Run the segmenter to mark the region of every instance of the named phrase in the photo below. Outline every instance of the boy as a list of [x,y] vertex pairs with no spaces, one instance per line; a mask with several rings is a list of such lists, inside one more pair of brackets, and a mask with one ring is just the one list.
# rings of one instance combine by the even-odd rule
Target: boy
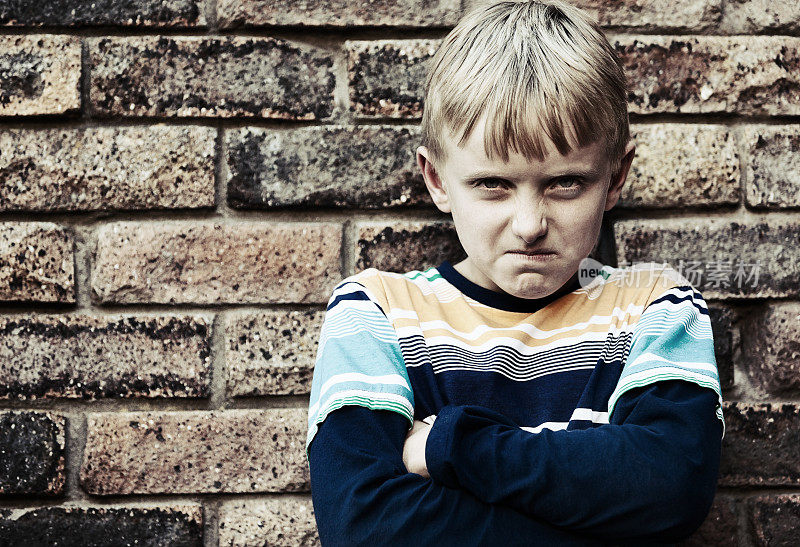
[[402,274],[368,269],[343,281],[332,294],[321,335],[312,387],[307,444],[313,503],[323,545],[590,545],[678,541],[690,535],[705,518],[714,495],[723,427],[720,391],[707,306],[699,293],[667,265],[607,266],[584,287],[579,279],[579,266],[597,245],[603,214],[616,204],[635,153],[629,138],[624,74],[615,53],[597,26],[580,11],[557,0],[527,1],[481,6],[467,15],[445,39],[428,74],[418,162],[433,201],[442,212],[450,213],[467,258],[461,262]]

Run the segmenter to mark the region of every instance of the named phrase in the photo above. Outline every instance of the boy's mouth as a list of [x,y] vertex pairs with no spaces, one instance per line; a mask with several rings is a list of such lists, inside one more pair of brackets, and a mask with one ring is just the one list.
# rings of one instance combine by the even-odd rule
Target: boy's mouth
[[545,250],[525,251],[521,250],[517,250],[508,252],[508,254],[516,258],[514,259],[523,263],[541,263],[556,259],[557,254],[553,251]]
[[539,250],[515,250],[509,251],[509,253],[522,255],[529,256],[542,256],[556,254],[554,251],[547,249],[543,249]]

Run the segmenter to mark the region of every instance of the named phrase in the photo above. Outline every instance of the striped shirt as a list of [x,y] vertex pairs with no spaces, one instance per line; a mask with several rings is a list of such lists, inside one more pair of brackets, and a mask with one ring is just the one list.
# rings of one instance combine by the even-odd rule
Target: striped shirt
[[439,267],[399,274],[370,268],[342,281],[331,295],[321,333],[313,378],[306,450],[320,425],[331,412],[349,404],[401,413],[408,420],[433,420],[443,405],[480,405],[505,415],[527,431],[585,429],[608,423],[618,399],[624,392],[663,380],[684,380],[714,390],[718,399],[716,415],[722,422],[722,400],[708,309],[700,293],[669,265],[649,263],[622,268],[604,266],[591,282],[581,287],[575,276],[569,290],[545,299],[528,300],[476,286],[445,261]]

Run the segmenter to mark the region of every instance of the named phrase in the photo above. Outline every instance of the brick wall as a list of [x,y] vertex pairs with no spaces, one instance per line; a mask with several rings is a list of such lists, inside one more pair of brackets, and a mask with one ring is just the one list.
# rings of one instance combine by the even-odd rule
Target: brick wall
[[[459,18],[460,0],[293,1],[289,0],[52,0],[48,2],[0,2],[0,544],[73,543],[79,538],[142,545],[309,545],[317,543],[303,450],[307,402],[318,330],[327,296],[339,278],[369,266],[401,270],[434,265],[462,254],[450,223],[432,207],[414,163],[425,68],[439,41]],[[630,106],[638,152],[622,204],[607,218],[604,250],[610,261],[664,260],[686,268],[711,305],[728,421],[718,491],[712,514],[688,545],[795,545],[800,538],[800,3],[762,0],[579,0],[600,19],[627,66],[631,81]]]

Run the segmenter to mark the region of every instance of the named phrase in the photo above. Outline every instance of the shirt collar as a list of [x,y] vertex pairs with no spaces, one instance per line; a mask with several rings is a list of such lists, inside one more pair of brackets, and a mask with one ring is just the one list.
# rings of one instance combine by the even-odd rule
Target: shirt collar
[[532,313],[537,311],[565,295],[579,289],[580,285],[577,272],[560,288],[552,294],[542,298],[532,299],[517,297],[502,291],[494,291],[483,287],[469,280],[456,270],[446,259],[437,269],[441,276],[465,295],[487,306],[507,311]]

